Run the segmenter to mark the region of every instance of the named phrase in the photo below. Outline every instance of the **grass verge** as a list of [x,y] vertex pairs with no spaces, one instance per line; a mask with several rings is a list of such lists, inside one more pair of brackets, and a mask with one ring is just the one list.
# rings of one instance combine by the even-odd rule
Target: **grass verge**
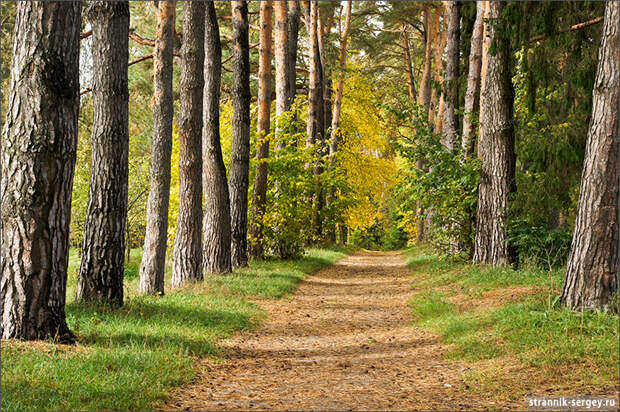
[[68,291],[67,319],[70,327],[80,338],[77,345],[60,345],[49,342],[23,342],[3,341],[1,350],[2,391],[1,410],[149,410],[165,399],[170,390],[189,382],[194,375],[196,357],[218,356],[217,340],[234,332],[255,327],[265,315],[259,308],[247,299],[278,298],[292,292],[303,278],[345,256],[345,250],[310,249],[303,259],[295,261],[278,261],[252,262],[249,267],[226,276],[210,277],[203,282],[170,292],[162,297],[136,297],[138,281],[137,270],[140,260],[140,253],[133,252],[133,260],[126,268],[125,286],[127,298],[123,307],[117,309],[73,303],[79,257],[72,250]]
[[561,307],[558,296],[561,290],[563,271],[559,270],[551,273],[535,268],[518,270],[471,265],[440,257],[422,248],[407,251],[408,265],[413,270],[415,294],[411,301],[412,312],[417,324],[438,334],[449,349],[443,356],[468,363],[470,368],[465,377],[467,391],[500,403],[520,402],[524,397],[536,394],[548,396],[554,393],[565,395],[607,394],[612,396],[617,390],[618,364],[618,316],[599,312],[576,313]]

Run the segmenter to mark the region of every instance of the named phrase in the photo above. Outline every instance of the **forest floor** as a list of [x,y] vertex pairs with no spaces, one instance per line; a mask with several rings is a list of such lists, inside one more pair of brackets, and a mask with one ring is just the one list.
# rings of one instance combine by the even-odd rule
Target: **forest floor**
[[219,410],[351,410],[480,409],[481,404],[465,394],[462,376],[467,366],[441,357],[446,350],[437,336],[413,325],[408,302],[412,295],[410,270],[401,254],[396,252],[373,252],[363,251],[345,258],[302,281],[296,294],[286,300],[258,302],[271,317],[259,330],[238,334],[220,343],[227,353],[227,360],[220,362],[202,358],[198,375],[191,386],[186,387],[171,397],[163,409]]
[[534,396],[598,395],[618,398],[614,377],[617,373],[617,317],[594,314],[579,318],[573,313],[553,307],[544,308],[549,281],[554,288],[554,279],[541,272],[479,267],[454,262],[418,251],[406,253],[361,251],[345,258],[302,281],[296,294],[284,300],[259,300],[255,302],[270,315],[259,329],[235,335],[220,342],[225,360],[199,359],[198,373],[192,383],[172,395],[163,408],[187,410],[464,410],[527,409],[527,397]]

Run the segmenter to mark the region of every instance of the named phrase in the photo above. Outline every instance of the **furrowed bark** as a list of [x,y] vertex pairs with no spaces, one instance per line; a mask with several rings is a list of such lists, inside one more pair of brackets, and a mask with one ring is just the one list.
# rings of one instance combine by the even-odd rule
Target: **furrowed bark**
[[[506,265],[515,261],[516,256],[507,243],[506,228],[509,198],[512,192],[516,191],[515,174],[515,149],[513,112],[514,94],[511,78],[509,41],[496,24],[490,24],[489,31],[490,36],[497,44],[496,55],[488,55],[488,72],[483,92],[484,100],[484,116],[481,124],[479,150],[482,156],[482,166],[480,179],[476,234],[473,259],[474,263],[485,263],[495,265]],[[490,18],[494,23],[500,18],[505,2],[493,0],[490,4]]]
[[182,58],[180,86],[180,107],[179,137],[180,143],[179,170],[179,208],[177,220],[177,229],[173,254],[171,285],[175,287],[191,282],[202,280],[203,274],[202,241],[202,149],[204,70],[205,3],[201,1],[191,1],[184,4]]
[[250,102],[251,98],[249,76],[250,71],[249,58],[249,40],[248,11],[247,1],[231,1],[233,20],[233,49],[234,83],[232,95],[233,105],[233,128],[229,186],[231,209],[231,256],[233,268],[247,266],[247,227],[250,147]]
[[430,82],[432,58],[432,22],[430,16],[430,7],[427,6],[422,12],[423,14],[423,20],[425,36],[425,50],[423,67],[418,97],[417,101],[426,108],[427,114],[431,96]]
[[175,1],[159,1],[157,12],[157,26],[154,53],[154,90],[153,131],[149,196],[147,207],[147,222],[142,260],[140,270],[140,283],[139,290],[141,294],[163,294],[168,222],[169,198],[171,174],[172,131],[173,113],[173,103],[172,88],[174,36]]
[[476,3],[476,18],[473,29],[470,45],[469,68],[468,74],[467,89],[465,98],[462,139],[462,149],[466,157],[470,157],[474,154],[475,138],[475,126],[474,121],[476,113],[479,109],[480,97],[480,80],[482,60],[482,47],[484,20],[485,2],[481,1]]
[[9,89],[7,116],[1,143],[2,163],[0,190],[2,235],[0,253],[0,305],[2,309],[0,336],[4,339],[14,338],[27,340],[53,338],[68,343],[75,340],[65,320],[65,302],[69,244],[70,210],[78,131],[79,91],[79,41],[81,21],[81,2],[19,2],[16,6],[15,32]]
[[296,92],[296,67],[298,48],[299,27],[300,13],[300,5],[298,0],[288,0],[287,29],[287,54],[288,58],[287,67],[287,73],[288,90],[289,94],[288,98],[291,105],[294,103]]
[[204,112],[203,143],[202,147],[203,161],[204,218],[203,223],[203,269],[205,274],[219,274],[231,272],[231,225],[229,192],[220,141],[219,113],[221,78],[221,45],[214,1],[205,2],[206,10],[205,28],[204,105]]
[[617,291],[618,284],[620,237],[619,197],[620,193],[620,2],[608,2],[605,9],[604,24],[599,52],[599,59],[596,79],[594,84],[592,116],[588,133],[577,215],[573,238],[565,275],[561,299],[568,308],[575,310],[618,310]]
[[101,302],[119,306],[123,304],[124,257],[126,244],[125,234],[127,219],[129,126],[128,119],[129,101],[128,78],[128,39],[130,15],[128,2],[113,2],[97,1],[91,6],[88,13],[89,20],[93,28],[93,77],[92,86],[94,115],[91,140],[92,161],[88,205],[85,223],[81,262],[77,286],[77,300]]
[[273,9],[272,0],[264,0],[260,6],[260,39],[259,62],[258,118],[257,122],[258,146],[256,156],[257,162],[253,196],[253,221],[251,227],[250,255],[256,259],[264,259],[264,245],[263,216],[265,212],[266,204],[268,169],[266,161],[269,156],[270,134],[271,88],[272,28],[271,22]]

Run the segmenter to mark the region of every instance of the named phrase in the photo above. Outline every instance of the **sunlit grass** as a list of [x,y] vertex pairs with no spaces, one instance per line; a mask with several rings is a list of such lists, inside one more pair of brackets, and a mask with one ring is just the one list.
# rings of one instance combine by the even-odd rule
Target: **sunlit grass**
[[2,342],[2,410],[146,410],[155,408],[173,388],[189,382],[195,374],[195,357],[218,356],[217,340],[234,332],[254,328],[265,315],[258,307],[245,299],[281,297],[291,292],[304,277],[344,256],[344,251],[312,249],[301,260],[252,262],[249,267],[226,276],[213,276],[198,284],[172,291],[161,297],[136,297],[138,281],[137,270],[140,260],[140,250],[134,251],[131,262],[126,268],[125,286],[127,298],[123,307],[117,309],[73,303],[79,262],[76,251],[71,252],[67,299],[67,319],[70,327],[79,338],[78,344],[69,346],[50,343]]

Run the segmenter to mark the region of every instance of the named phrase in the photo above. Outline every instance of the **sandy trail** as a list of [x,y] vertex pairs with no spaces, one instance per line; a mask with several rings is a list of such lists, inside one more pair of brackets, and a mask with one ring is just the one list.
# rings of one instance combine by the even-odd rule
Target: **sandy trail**
[[199,374],[194,383],[173,395],[164,408],[187,410],[379,410],[478,409],[482,406],[468,397],[461,377],[466,370],[461,364],[440,358],[444,349],[436,337],[411,325],[408,301],[413,292],[410,286],[412,279],[401,255],[393,252],[371,252],[363,251],[348,257],[306,279],[291,298],[278,301],[259,301],[259,305],[270,314],[270,318],[256,331],[236,335],[222,343],[228,358],[220,364],[210,360],[202,360]]

